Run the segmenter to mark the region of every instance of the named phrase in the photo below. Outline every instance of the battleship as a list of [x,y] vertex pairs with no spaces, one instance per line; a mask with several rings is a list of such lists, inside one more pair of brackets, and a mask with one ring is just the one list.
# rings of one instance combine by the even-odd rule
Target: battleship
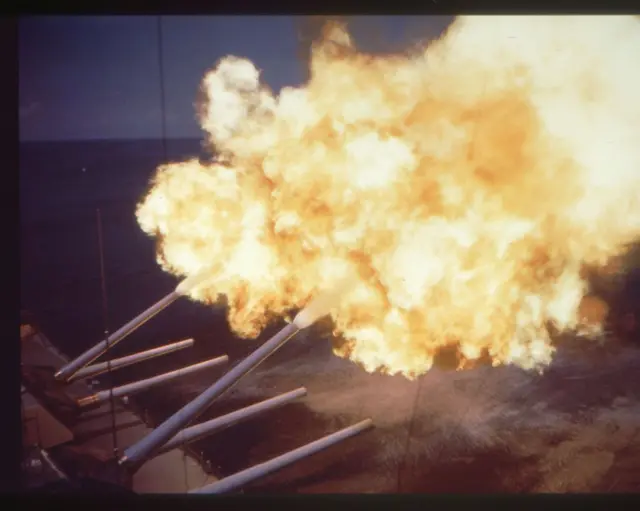
[[[96,376],[193,346],[193,340],[189,339],[99,363],[87,365],[108,352],[114,340],[120,341],[162,308],[157,303],[115,333],[74,359],[69,360],[55,348],[28,314],[24,314],[21,323],[23,458],[24,488],[30,491],[68,491],[158,493],[225,493],[241,489],[245,485],[370,429],[373,425],[371,419],[365,419],[290,451],[219,480],[204,469],[203,462],[187,450],[189,444],[248,419],[275,409],[306,395],[307,389],[300,387],[201,423],[191,425],[211,404],[300,331],[311,325],[318,315],[312,306],[301,311],[292,322],[235,365],[203,392],[155,428],[151,428],[129,400],[129,396],[197,372],[208,372],[228,363],[228,357],[223,355],[169,372],[115,387],[96,389],[93,380]],[[188,488],[186,480],[202,482],[198,488]],[[117,447],[121,442],[127,445],[121,454]],[[167,305],[172,302],[164,298],[160,303]]]

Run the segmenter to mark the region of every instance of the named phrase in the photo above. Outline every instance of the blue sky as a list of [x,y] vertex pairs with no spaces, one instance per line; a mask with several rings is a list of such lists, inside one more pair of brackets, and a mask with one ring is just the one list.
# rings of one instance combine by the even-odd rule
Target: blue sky
[[[21,18],[19,28],[20,140],[66,140],[159,138],[161,134],[161,96],[157,16],[64,16]],[[251,59],[262,71],[263,78],[275,91],[286,85],[300,85],[306,78],[306,64],[300,57],[302,49],[300,34],[305,31],[301,16],[162,16],[162,55],[164,70],[165,110],[168,138],[200,137],[201,133],[195,118],[194,103],[202,76],[222,57],[231,54]],[[417,41],[437,37],[450,21],[449,17],[425,16],[358,16],[347,19],[358,46],[367,51],[379,52],[400,50]]]

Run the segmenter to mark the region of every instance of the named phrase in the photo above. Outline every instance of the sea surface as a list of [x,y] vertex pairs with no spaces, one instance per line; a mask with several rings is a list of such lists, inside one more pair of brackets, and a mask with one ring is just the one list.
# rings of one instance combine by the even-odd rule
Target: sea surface
[[[333,356],[328,338],[316,327],[301,333],[208,410],[203,420],[304,385],[309,390],[307,397],[195,443],[193,447],[218,477],[234,473],[368,417],[374,420],[375,429],[266,478],[246,491],[327,493],[436,492],[458,493],[587,492],[637,492],[640,488],[640,349],[609,334],[603,343],[578,338],[559,348],[551,365],[542,375],[512,367],[484,367],[458,372],[435,368],[413,382],[400,376],[372,375],[349,361]],[[108,301],[107,327],[111,332],[174,289],[177,281],[156,265],[154,240],[145,235],[136,224],[135,209],[159,163],[207,156],[198,140],[170,140],[165,149],[161,141],[92,142],[23,144],[20,151],[21,307],[33,313],[47,337],[69,356],[76,356],[104,337],[105,322],[101,295],[96,210],[100,209],[103,223]],[[206,306],[181,298],[114,348],[114,357],[190,337],[196,339],[195,347],[114,372],[115,383],[135,380],[226,353],[234,364],[261,341],[234,338],[228,328],[223,307]],[[217,378],[224,369],[216,368],[140,394],[135,400],[153,422],[161,421]],[[629,310],[638,311],[637,281],[636,298],[619,301]]]
[[[103,336],[105,325],[102,300],[97,215],[99,208],[102,221],[108,312],[105,326],[112,331],[173,289],[177,281],[160,270],[155,260],[155,241],[143,233],[137,224],[135,216],[136,205],[144,197],[156,168],[164,162],[203,156],[199,140],[169,140],[165,149],[161,141],[145,140],[141,141],[118,141],[43,143],[22,143],[20,155],[21,306],[35,314],[45,332],[70,356],[80,353]],[[210,310],[185,302],[174,305],[136,332],[135,349],[188,335],[193,327],[206,323]],[[124,351],[130,351],[132,346],[123,341]]]

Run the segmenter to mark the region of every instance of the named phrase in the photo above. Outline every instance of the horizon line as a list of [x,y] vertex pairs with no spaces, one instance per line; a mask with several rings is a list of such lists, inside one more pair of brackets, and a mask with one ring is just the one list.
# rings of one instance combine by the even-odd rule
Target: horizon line
[[133,137],[121,138],[103,138],[65,139],[33,139],[19,140],[18,144],[41,143],[67,143],[90,142],[129,142],[152,141],[158,141],[195,140],[204,141],[203,137],[191,136],[185,136],[181,137],[139,137],[131,138]]

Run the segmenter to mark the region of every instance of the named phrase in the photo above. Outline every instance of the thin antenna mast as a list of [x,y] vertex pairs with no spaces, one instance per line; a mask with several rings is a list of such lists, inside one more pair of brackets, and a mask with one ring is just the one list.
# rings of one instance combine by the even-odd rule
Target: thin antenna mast
[[[101,286],[102,298],[103,319],[104,333],[106,342],[107,354],[110,348],[109,333],[109,314],[107,293],[105,273],[104,250],[101,211],[97,207],[96,212],[99,252]],[[109,358],[107,361],[107,373],[110,387],[109,398],[111,411],[112,427],[113,448],[114,456],[117,458],[119,454],[117,436],[117,428],[115,412],[115,399],[113,395],[114,382],[111,367],[111,362]]]

